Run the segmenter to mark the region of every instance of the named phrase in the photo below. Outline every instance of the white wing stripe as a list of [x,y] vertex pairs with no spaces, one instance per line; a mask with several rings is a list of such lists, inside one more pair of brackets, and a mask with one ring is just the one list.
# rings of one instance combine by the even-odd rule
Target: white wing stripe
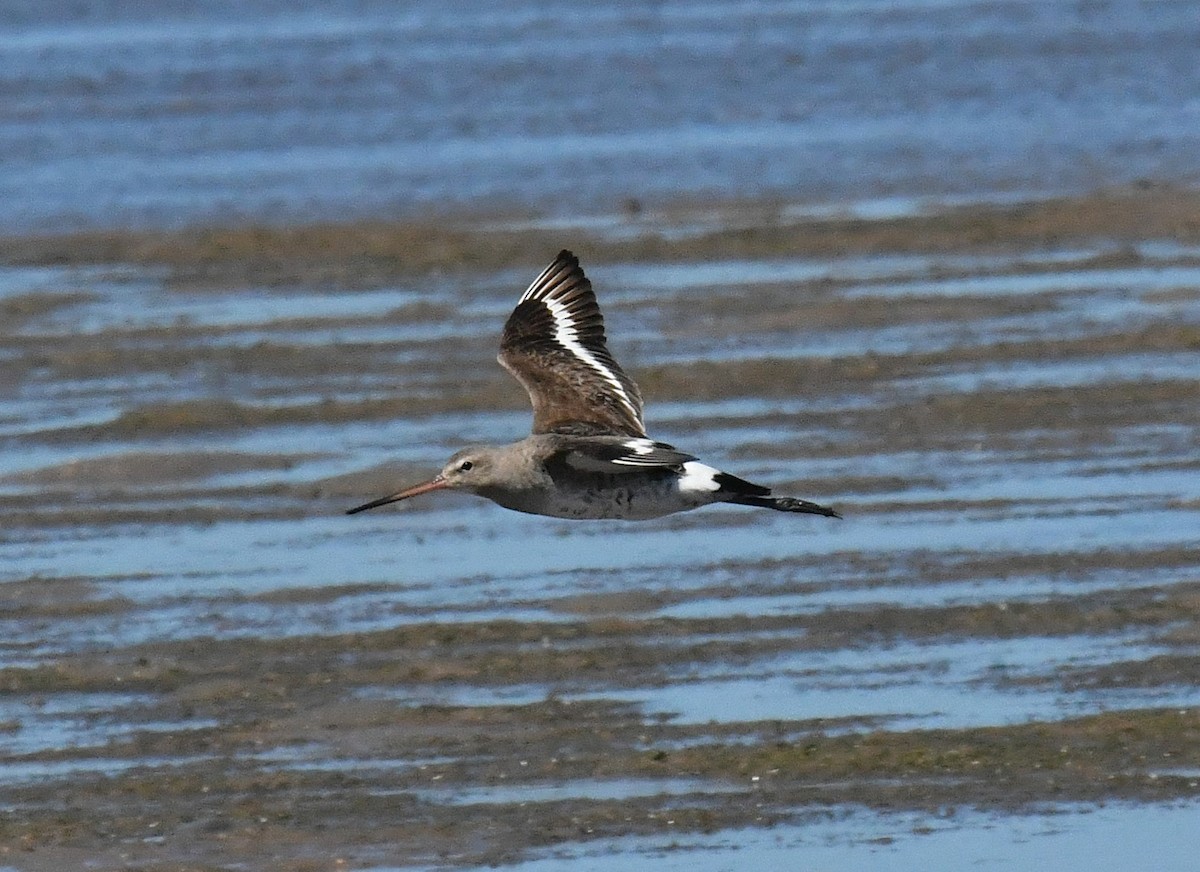
[[542,298],[541,302],[547,306],[555,322],[556,327],[555,338],[561,345],[599,374],[610,385],[618,399],[635,421],[640,419],[637,409],[618,378],[608,369],[585,347],[579,343],[577,333],[567,305],[553,298]]
[[551,287],[541,287],[549,276],[551,272],[560,266],[560,262],[556,261],[546,267],[528,287],[522,295],[518,302],[524,302],[531,299],[538,299],[543,298],[555,288]]

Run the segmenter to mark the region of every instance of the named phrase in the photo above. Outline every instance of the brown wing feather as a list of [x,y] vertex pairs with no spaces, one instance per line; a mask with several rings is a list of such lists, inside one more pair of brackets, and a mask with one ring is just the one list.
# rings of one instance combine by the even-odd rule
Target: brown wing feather
[[530,284],[505,324],[499,360],[528,391],[534,411],[533,432],[614,433],[644,437],[641,395],[635,383],[626,375],[607,350],[603,319],[590,284],[573,253],[565,250]]

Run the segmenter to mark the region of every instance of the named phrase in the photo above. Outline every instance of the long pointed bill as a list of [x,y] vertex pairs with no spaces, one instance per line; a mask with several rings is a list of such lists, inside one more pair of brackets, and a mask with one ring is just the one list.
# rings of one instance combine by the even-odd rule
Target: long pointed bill
[[353,514],[403,500],[432,491],[445,488],[449,485],[440,474],[428,481],[395,493],[347,510],[346,514]]

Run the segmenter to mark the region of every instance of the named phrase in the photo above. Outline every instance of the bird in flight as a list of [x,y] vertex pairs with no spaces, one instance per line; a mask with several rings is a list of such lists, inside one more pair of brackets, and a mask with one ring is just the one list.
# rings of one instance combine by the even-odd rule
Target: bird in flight
[[803,499],[771,495],[771,490],[700,462],[697,457],[646,436],[641,395],[635,382],[623,371],[607,349],[603,318],[589,281],[572,252],[563,250],[529,286],[505,324],[498,360],[528,391],[534,414],[531,436],[507,446],[471,446],[456,452],[433,478],[348,510],[349,515],[437,490],[466,490],[515,511],[571,519],[650,519],[719,502],[838,518],[835,510]]

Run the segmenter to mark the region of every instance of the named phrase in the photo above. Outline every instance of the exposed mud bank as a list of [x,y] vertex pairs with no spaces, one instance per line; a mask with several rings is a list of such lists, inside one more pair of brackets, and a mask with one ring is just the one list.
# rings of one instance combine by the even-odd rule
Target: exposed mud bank
[[[22,870],[431,867],[511,863],[637,836],[676,840],[837,823],[854,808],[936,822],[977,809],[1004,816],[1038,814],[1055,805],[1200,799],[1200,578],[1196,351],[1200,343],[1200,197],[1154,188],[1017,206],[967,208],[882,220],[797,218],[776,204],[716,204],[634,216],[644,233],[563,232],[527,220],[87,234],[0,242],[0,561],[0,865]],[[738,473],[839,507],[843,523],[713,509],[640,525],[551,523],[453,497],[345,519],[344,508],[425,475],[462,442],[518,439],[529,422],[524,395],[493,362],[500,322],[528,274],[564,244],[581,252],[607,314],[611,348],[644,389],[653,433]]]

